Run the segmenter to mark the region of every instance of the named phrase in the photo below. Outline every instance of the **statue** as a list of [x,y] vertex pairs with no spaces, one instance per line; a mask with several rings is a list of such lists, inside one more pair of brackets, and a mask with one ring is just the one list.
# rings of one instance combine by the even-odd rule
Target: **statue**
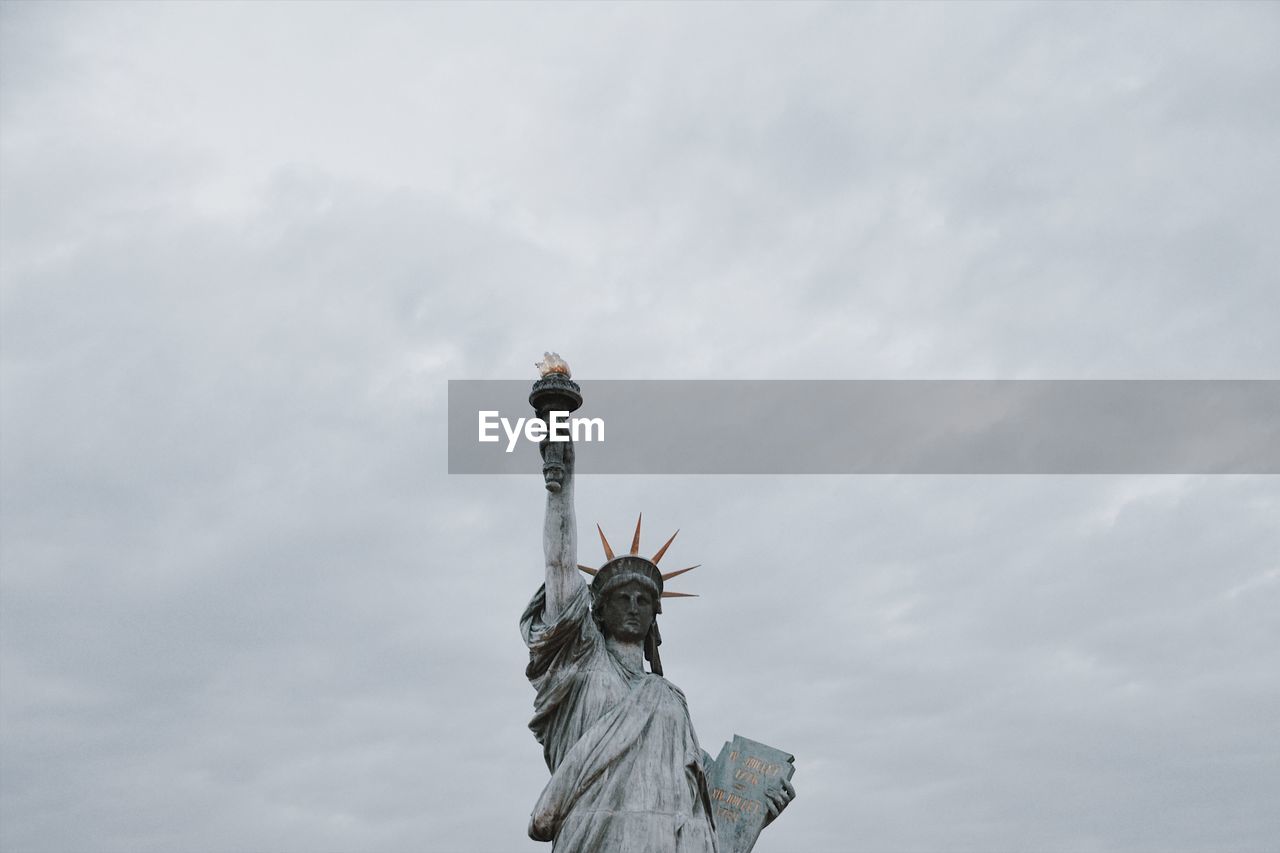
[[[616,555],[597,524],[607,561],[598,570],[578,565],[574,503],[574,455],[572,442],[542,442],[547,500],[544,530],[545,580],[522,616],[521,631],[531,654],[526,674],[536,691],[535,714],[529,726],[542,746],[551,777],[533,809],[528,834],[535,840],[552,841],[554,853],[746,853],[762,826],[772,821],[796,795],[790,784],[790,756],[741,737],[727,745],[717,762],[699,747],[683,693],[664,678],[658,650],[661,640],[655,619],[664,598],[688,596],[663,589],[666,581],[697,566],[662,574],[658,567],[675,534],[650,558],[639,555],[641,526],[638,521],[628,554]],[[581,405],[581,395],[562,360],[549,354],[530,400],[544,421],[548,411],[573,411]],[[747,756],[748,744],[781,757],[777,760]],[[708,779],[738,778],[714,788]],[[579,571],[592,575],[590,586]]]

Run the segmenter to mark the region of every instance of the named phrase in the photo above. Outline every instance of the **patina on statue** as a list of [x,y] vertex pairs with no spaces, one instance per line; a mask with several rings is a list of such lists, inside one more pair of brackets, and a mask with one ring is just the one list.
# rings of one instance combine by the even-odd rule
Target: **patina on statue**
[[[686,570],[662,574],[657,567],[671,540],[651,559],[639,556],[639,523],[628,554],[615,556],[601,531],[607,562],[596,571],[578,566],[574,504],[574,454],[571,442],[543,446],[548,489],[544,534],[546,577],[521,619],[521,629],[531,655],[526,674],[537,693],[531,728],[542,745],[551,778],[532,812],[528,835],[536,840],[553,842],[554,853],[720,853],[706,777],[712,759],[699,746],[682,692],[662,676],[656,618],[661,611],[665,580]],[[795,797],[786,780],[767,792],[770,821]],[[581,577],[580,567],[594,575],[590,585]]]

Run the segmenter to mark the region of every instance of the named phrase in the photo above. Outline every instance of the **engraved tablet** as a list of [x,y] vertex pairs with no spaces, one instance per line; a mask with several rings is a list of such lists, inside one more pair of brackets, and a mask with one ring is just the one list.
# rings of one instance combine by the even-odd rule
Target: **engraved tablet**
[[794,772],[794,756],[766,745],[735,734],[733,740],[726,743],[708,773],[708,784],[721,853],[748,853],[754,845],[767,820],[768,806],[765,789],[778,784],[779,779],[790,780]]

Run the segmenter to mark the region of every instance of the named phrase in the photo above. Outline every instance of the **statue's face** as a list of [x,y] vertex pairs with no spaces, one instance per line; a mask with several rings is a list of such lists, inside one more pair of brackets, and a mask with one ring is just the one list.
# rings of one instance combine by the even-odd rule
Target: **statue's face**
[[644,639],[655,619],[656,602],[650,589],[642,583],[631,581],[611,590],[601,604],[601,619],[609,636],[626,641],[639,641]]

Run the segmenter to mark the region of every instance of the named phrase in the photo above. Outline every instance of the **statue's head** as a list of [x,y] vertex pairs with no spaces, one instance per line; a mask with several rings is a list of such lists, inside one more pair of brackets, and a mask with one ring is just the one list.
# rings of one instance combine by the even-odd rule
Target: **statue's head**
[[654,625],[658,607],[652,589],[646,585],[633,580],[617,586],[601,597],[601,601],[596,606],[595,617],[603,635],[630,642],[643,641]]
[[598,570],[591,587],[593,617],[604,635],[627,641],[643,641],[655,623],[655,616],[661,612],[662,576],[653,563],[642,557],[627,555],[610,561]]
[[644,640],[645,658],[650,661],[652,672],[661,675],[662,671],[658,650],[661,640],[655,617],[662,612],[660,599],[670,597],[691,597],[687,593],[665,592],[663,586],[665,581],[698,567],[694,566],[663,574],[656,566],[675,538],[674,533],[651,559],[639,556],[640,524],[638,519],[629,554],[615,556],[602,530],[597,526],[608,562],[598,569],[578,566],[593,577],[591,587],[593,619],[604,635],[626,640]]

